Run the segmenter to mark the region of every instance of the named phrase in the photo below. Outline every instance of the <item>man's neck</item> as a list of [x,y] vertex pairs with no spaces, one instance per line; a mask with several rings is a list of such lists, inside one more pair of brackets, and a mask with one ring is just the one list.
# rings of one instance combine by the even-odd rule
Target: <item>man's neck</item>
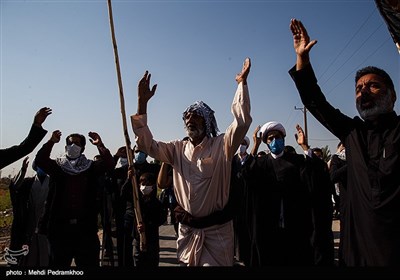
[[201,136],[203,137],[197,137],[193,139],[191,138],[189,139],[190,141],[193,145],[194,146],[196,147],[198,145],[202,142],[205,136]]

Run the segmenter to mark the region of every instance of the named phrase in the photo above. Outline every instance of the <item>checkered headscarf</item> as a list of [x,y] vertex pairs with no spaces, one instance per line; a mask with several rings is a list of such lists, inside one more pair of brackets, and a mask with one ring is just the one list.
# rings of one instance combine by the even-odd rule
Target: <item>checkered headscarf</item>
[[216,137],[218,134],[219,130],[217,126],[216,120],[214,115],[214,111],[206,104],[202,101],[196,101],[196,102],[188,107],[183,113],[183,120],[185,120],[185,117],[187,113],[192,112],[204,118],[206,126],[206,135],[209,137]]

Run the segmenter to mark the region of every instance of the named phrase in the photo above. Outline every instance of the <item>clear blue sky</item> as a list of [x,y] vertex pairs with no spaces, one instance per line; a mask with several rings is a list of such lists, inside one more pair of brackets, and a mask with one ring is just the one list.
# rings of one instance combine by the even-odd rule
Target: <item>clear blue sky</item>
[[[181,117],[185,108],[197,100],[202,100],[215,110],[219,128],[223,132],[232,121],[230,107],[236,87],[235,74],[240,71],[244,57],[252,58],[252,69],[248,80],[251,99],[253,122],[247,135],[251,138],[255,127],[271,120],[281,121],[287,130],[286,143],[296,147],[294,136],[296,123],[303,125],[303,112],[294,108],[302,108],[300,97],[287,71],[296,63],[289,23],[292,17],[303,21],[311,38],[318,40],[311,53],[312,63],[324,92],[331,103],[349,116],[357,115],[354,99],[354,74],[356,69],[369,65],[381,67],[391,75],[398,93],[400,95],[399,74],[400,57],[383,20],[373,0],[313,1],[133,1],[112,1],[115,28],[122,74],[129,134],[134,145],[134,137],[128,117],[136,112],[137,83],[147,69],[152,75],[152,82],[158,84],[157,92],[148,105],[149,125],[156,139],[165,141],[183,138],[185,134]],[[11,1],[1,0],[1,52],[0,147],[5,148],[21,142],[27,134],[35,113],[43,106],[51,107],[53,111],[44,124],[49,133],[29,157],[31,163],[39,148],[50,138],[52,131],[59,129],[63,132],[62,139],[53,149],[52,158],[60,155],[64,150],[66,135],[76,132],[87,135],[89,131],[97,131],[113,154],[124,143],[117,80],[108,16],[107,1]],[[336,150],[337,139],[308,114],[308,129],[310,146],[329,146],[332,153]],[[21,160],[2,170],[4,176],[19,171]],[[91,159],[98,151],[89,141],[84,154]]]

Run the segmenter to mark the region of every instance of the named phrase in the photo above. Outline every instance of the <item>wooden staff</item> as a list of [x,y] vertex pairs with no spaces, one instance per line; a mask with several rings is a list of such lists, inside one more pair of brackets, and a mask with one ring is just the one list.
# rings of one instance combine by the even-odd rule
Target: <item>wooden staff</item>
[[[127,128],[127,124],[125,110],[125,106],[123,90],[121,74],[118,53],[116,40],[115,36],[113,20],[112,11],[111,0],[108,0],[109,19],[112,38],[115,60],[117,74],[118,80],[119,92],[121,112],[123,125],[123,131],[125,139],[129,169],[133,171],[133,176],[131,176],[132,181],[133,195],[133,199],[134,211],[137,223],[138,224],[143,223],[142,218],[139,201],[138,197],[139,197],[136,178],[136,171],[133,164],[133,159],[130,140]],[[146,244],[145,231],[140,233],[140,247],[142,251],[146,251]]]

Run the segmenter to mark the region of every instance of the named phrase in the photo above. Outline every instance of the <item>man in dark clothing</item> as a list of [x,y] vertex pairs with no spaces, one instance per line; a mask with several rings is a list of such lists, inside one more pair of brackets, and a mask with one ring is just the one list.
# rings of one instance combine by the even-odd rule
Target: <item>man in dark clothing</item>
[[249,159],[249,154],[246,152],[250,145],[250,139],[246,136],[239,147],[238,151],[233,157],[232,162],[230,200],[234,199],[234,202],[229,201],[229,203],[233,203],[233,222],[235,238],[235,257],[236,261],[241,262],[246,266],[251,266],[253,251],[251,244],[253,236],[253,228],[254,224],[253,220],[254,214],[254,210],[253,195],[251,195],[251,188],[248,187],[247,180],[243,177],[242,172],[245,166],[245,162]]
[[23,249],[23,245],[29,245],[29,251],[27,256],[22,257],[17,263],[22,266],[47,266],[49,261],[47,241],[43,235],[36,234],[39,220],[42,215],[49,187],[49,176],[33,163],[31,167],[35,170],[36,175],[32,177],[25,177],[28,165],[28,156],[23,161],[20,172],[14,177],[9,186],[10,195],[13,209],[13,219],[12,223],[10,249],[16,251]]
[[[346,202],[345,204],[347,189],[347,163],[346,159],[345,148],[341,141],[338,145],[338,149],[336,153],[332,157],[330,163],[330,176],[331,180],[335,185],[334,195],[336,212],[340,220],[340,243],[342,243],[343,238],[345,230],[344,231],[345,224],[343,221],[343,217],[346,210]],[[343,266],[342,246],[339,246],[338,256],[339,266]]]
[[[120,248],[119,259],[121,258],[120,266],[134,266],[133,254],[132,256],[133,249],[132,245],[133,239],[133,235],[132,235],[134,224],[135,219],[133,205],[133,192],[131,181],[127,176],[127,180],[121,185],[121,195],[120,200],[122,205],[125,207],[122,212],[123,218],[123,241]],[[160,165],[156,164],[150,164],[147,160],[147,154],[141,151],[136,146],[133,148],[134,154],[134,162],[133,164],[135,169],[136,181],[139,185],[140,180],[140,176],[145,173],[150,173],[157,177],[160,169]],[[128,174],[128,165],[124,165],[122,168],[126,171],[126,177]],[[121,173],[121,170],[118,172]]]
[[329,169],[331,181],[335,184],[335,188],[333,191],[333,195],[335,203],[335,210],[337,215],[334,216],[339,217],[344,205],[341,201],[341,198],[345,199],[345,194],[347,187],[347,164],[346,157],[345,148],[342,142],[339,142],[337,149],[337,153],[333,154],[329,163]]
[[128,174],[128,161],[127,150],[126,146],[121,146],[114,155],[114,161],[116,164],[114,170],[109,174],[111,178],[112,183],[113,203],[113,215],[115,220],[116,234],[117,244],[118,266],[123,266],[127,265],[126,262],[124,247],[125,232],[124,229],[124,217],[126,210],[126,199],[122,195],[122,188],[126,181]]
[[[143,173],[140,177],[137,188],[139,188],[139,202],[142,215],[142,223],[138,225],[135,219],[133,219],[134,223],[133,229],[133,253],[134,265],[137,267],[158,267],[159,263],[159,253],[160,249],[159,242],[159,228],[166,220],[167,215],[166,214],[167,209],[165,209],[157,197],[157,189],[156,184],[157,176],[153,173]],[[141,242],[140,233],[144,233],[146,241],[145,244],[145,248],[141,248]],[[132,219],[134,216],[133,209],[127,211],[127,215],[131,215]],[[126,182],[132,190],[131,179]]]
[[74,133],[69,135],[66,139],[65,155],[54,160],[49,157],[54,144],[60,142],[61,132],[57,130],[52,133],[51,139],[39,150],[35,160],[37,165],[49,175],[53,182],[50,187],[42,226],[48,225],[48,236],[52,251],[51,266],[68,267],[74,258],[76,266],[99,266],[99,239],[97,235],[96,180],[101,175],[114,168],[114,160],[108,149],[104,145],[99,135],[95,132],[89,132],[90,142],[97,147],[102,160],[98,161],[88,160],[83,153],[87,141],[83,135]]
[[258,266],[301,266],[314,264],[311,237],[313,231],[311,199],[308,182],[311,176],[309,172],[312,163],[320,160],[313,156],[307,144],[303,142],[298,142],[309,155],[308,156],[284,152],[286,131],[280,123],[272,121],[263,125],[260,129],[262,140],[268,147],[271,153],[260,157],[254,157],[260,144],[261,140],[257,140],[250,156],[246,163],[246,168],[242,173],[254,193],[256,206],[255,218],[257,222],[252,242],[253,252],[258,252],[258,260],[253,260],[251,265]]
[[5,149],[0,149],[0,169],[1,169],[18,160],[32,152],[42,139],[43,139],[47,132],[47,130],[43,129],[42,124],[46,120],[47,116],[52,113],[50,108],[42,107],[36,114],[28,136],[18,145],[13,146]]
[[295,83],[304,105],[326,128],[343,142],[346,148],[346,156],[348,172],[347,180],[346,209],[342,220],[344,227],[343,238],[341,244],[344,265],[351,266],[395,266],[400,264],[400,155],[400,119],[393,110],[396,97],[394,85],[390,77],[384,70],[370,66],[357,71],[355,81],[356,104],[360,117],[351,118],[345,115],[328,103],[317,83],[315,75],[310,62],[309,54],[310,50],[315,44],[316,40],[311,41],[303,24],[299,20],[291,19],[290,28],[293,35],[294,47],[297,57],[296,64],[289,72]]
[[322,149],[313,147],[312,152],[317,158],[312,167],[308,169],[309,179],[307,180],[310,194],[311,195],[312,215],[313,231],[311,240],[314,256],[314,264],[320,266],[334,266],[334,240],[332,228],[332,214],[333,210],[332,195],[333,184],[331,181],[327,163],[322,158]]

